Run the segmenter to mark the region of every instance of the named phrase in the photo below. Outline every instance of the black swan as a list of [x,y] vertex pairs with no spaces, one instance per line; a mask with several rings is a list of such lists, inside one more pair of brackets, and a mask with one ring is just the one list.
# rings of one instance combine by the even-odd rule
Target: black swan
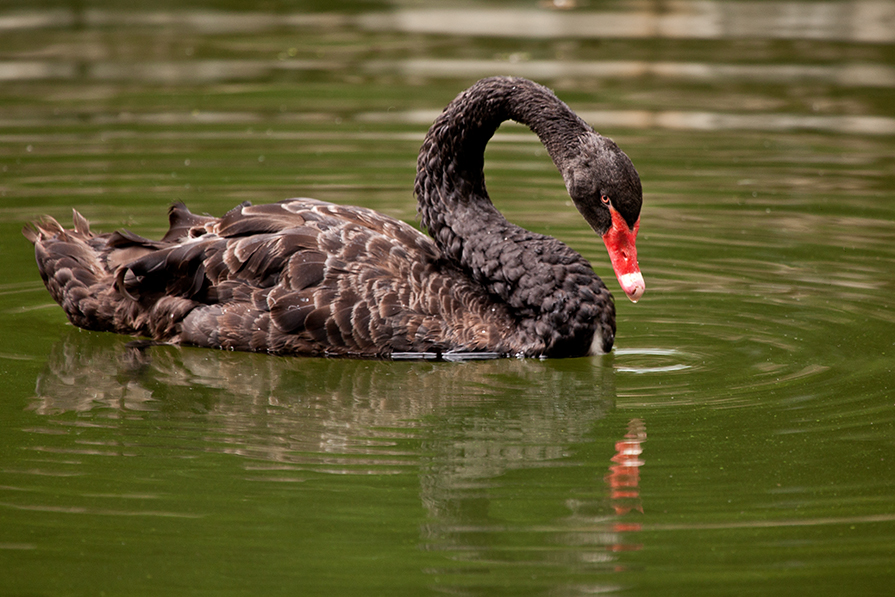
[[235,350],[322,356],[393,357],[409,354],[463,354],[490,353],[528,357],[573,357],[610,351],[615,337],[615,307],[608,289],[583,257],[553,237],[532,233],[507,221],[493,206],[486,191],[483,170],[484,147],[503,121],[512,119],[529,126],[546,146],[579,212],[605,242],[620,285],[632,302],[642,297],[645,287],[637,262],[635,244],[642,201],[641,181],[631,161],[612,141],[599,135],[549,90],[526,79],[497,77],[481,80],[451,102],[428,131],[419,154],[415,187],[422,222],[431,239],[408,224],[370,210],[301,198],[265,205],[240,204],[220,218],[192,214],[182,203],[169,209],[170,229],[159,242],[124,231],[93,235],[85,218],[74,211],[74,228],[68,231],[48,216],[22,231],[34,245],[39,271],[48,289],[73,324],[83,328],[149,337],[156,341]]

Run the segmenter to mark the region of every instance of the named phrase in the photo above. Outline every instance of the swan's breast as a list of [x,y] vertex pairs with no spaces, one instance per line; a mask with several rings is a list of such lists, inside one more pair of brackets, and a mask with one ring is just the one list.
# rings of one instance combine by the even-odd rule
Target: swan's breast
[[594,332],[594,335],[588,351],[588,356],[596,356],[606,354],[610,351],[614,337],[608,342],[609,350],[604,349],[607,343],[602,334],[599,326],[597,326]]

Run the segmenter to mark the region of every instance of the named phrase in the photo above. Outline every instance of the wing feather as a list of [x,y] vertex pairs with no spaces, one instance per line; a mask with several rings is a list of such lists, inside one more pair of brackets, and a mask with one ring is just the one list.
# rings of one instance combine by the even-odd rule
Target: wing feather
[[487,294],[441,257],[433,242],[409,225],[367,209],[344,207],[308,199],[294,199],[267,205],[240,204],[220,218],[192,214],[182,203],[173,204],[169,211],[170,229],[159,242],[124,230],[97,236],[90,232],[87,220],[76,215],[74,230],[66,230],[48,218],[27,229],[48,287],[75,323],[84,327],[147,335],[157,339],[227,349],[309,354],[387,355],[395,351],[477,349],[476,330],[484,325],[489,335],[498,337],[507,324],[484,323],[488,317],[506,320],[506,309],[494,309]]

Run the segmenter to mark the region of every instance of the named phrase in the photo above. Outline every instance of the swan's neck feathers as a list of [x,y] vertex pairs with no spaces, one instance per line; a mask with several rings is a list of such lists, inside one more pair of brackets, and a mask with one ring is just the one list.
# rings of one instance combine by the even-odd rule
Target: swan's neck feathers
[[526,124],[539,136],[561,172],[568,161],[573,159],[581,137],[591,129],[546,88],[522,79],[494,78],[481,81],[455,99],[430,128],[420,152],[415,188],[422,222],[446,258],[458,265],[492,294],[510,307],[526,337],[521,341],[543,343],[548,353],[554,349],[585,354],[598,332],[600,348],[608,348],[602,338],[614,336],[614,309],[609,292],[582,256],[557,239],[528,231],[509,222],[493,206],[486,190],[483,172],[485,146],[501,123],[510,119]]

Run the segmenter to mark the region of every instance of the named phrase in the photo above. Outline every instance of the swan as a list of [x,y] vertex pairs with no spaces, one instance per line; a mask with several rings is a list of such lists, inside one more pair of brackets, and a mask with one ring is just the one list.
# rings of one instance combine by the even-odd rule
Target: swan
[[483,161],[486,144],[503,121],[513,120],[528,126],[540,138],[562,176],[573,203],[592,229],[603,238],[620,286],[630,300],[637,302],[646,290],[635,252],[643,194],[640,179],[629,157],[611,140],[598,134],[547,88],[523,78],[494,77],[481,80],[456,97],[430,127],[419,153],[414,190],[425,235],[411,225],[371,210],[300,198],[260,206],[244,202],[218,218],[193,214],[180,202],[169,207],[170,228],[161,240],[147,239],[126,230],[94,235],[86,219],[74,210],[72,230],[47,216],[22,229],[33,245],[40,274],[52,297],[62,306],[71,323],[82,328],[146,337],[153,341],[243,351],[264,351],[274,354],[395,358],[412,354],[490,354],[525,357],[572,357],[610,352],[615,338],[615,307],[609,290],[582,256],[557,239],[528,231],[507,221],[493,205],[484,186]]

